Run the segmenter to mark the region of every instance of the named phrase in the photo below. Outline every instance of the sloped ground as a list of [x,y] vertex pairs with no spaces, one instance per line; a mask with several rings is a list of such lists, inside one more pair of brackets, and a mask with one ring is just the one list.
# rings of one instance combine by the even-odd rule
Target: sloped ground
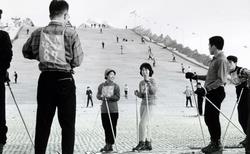
[[[185,108],[185,96],[183,93],[187,84],[190,86],[190,82],[184,78],[184,74],[181,73],[181,62],[186,66],[191,66],[192,70],[200,74],[205,74],[206,70],[200,68],[193,64],[176,56],[177,62],[171,62],[172,58],[172,54],[168,51],[154,44],[149,43],[141,44],[139,37],[129,30],[117,29],[104,29],[101,35],[98,29],[82,29],[78,31],[85,54],[84,60],[81,66],[75,70],[75,76],[77,91],[77,111],[76,130],[75,153],[83,153],[87,151],[98,151],[104,144],[104,136],[99,113],[100,103],[94,97],[94,108],[85,108],[86,104],[85,90],[88,85],[91,87],[95,95],[97,91],[97,86],[104,81],[104,70],[107,68],[113,68],[117,71],[116,81],[120,86],[122,96],[119,102],[119,107],[120,113],[118,122],[117,145],[119,151],[130,151],[132,147],[136,145],[135,112],[135,97],[132,92],[138,88],[138,82],[143,79],[139,74],[139,67],[142,62],[152,62],[147,60],[148,56],[148,45],[150,45],[156,58],[156,64],[154,77],[158,86],[157,98],[158,96],[156,111],[152,121],[153,149],[152,153],[187,153],[193,151],[187,147],[199,147],[203,146],[203,141],[195,108]],[[19,38],[13,45],[14,55],[10,71],[10,78],[13,80],[13,72],[16,70],[19,76],[17,84],[12,83],[11,86],[33,139],[35,131],[36,101],[36,90],[39,73],[37,62],[24,59],[21,52],[22,46],[28,37],[24,28]],[[5,154],[28,154],[33,153],[33,149],[22,123],[8,89],[7,90],[7,124],[9,128],[8,139],[5,149]],[[60,128],[56,116],[52,128],[47,150],[52,154],[60,150]],[[228,117],[231,113],[236,99],[234,87],[230,85],[226,87],[227,96],[222,106],[222,110]],[[226,145],[230,146],[234,146],[245,137],[236,129],[230,126],[227,134]],[[207,145],[209,141],[209,134],[204,122],[203,117],[201,117],[202,125],[205,135]],[[129,87],[129,98],[125,99],[123,95],[123,87],[126,82]],[[228,122],[221,115],[222,135]],[[245,149],[239,149],[235,150],[227,150],[227,152],[236,153],[241,153]],[[237,121],[237,114],[236,112],[232,120],[240,127]],[[105,41],[105,49],[101,48],[101,41]],[[120,42],[116,43],[116,36],[120,37]],[[120,47],[122,44],[124,54],[121,54]],[[122,38],[127,38],[128,42],[121,41]]]

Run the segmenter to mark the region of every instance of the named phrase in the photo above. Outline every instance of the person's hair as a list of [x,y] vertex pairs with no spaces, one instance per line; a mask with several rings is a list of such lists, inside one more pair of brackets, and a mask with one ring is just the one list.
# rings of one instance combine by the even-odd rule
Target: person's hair
[[209,39],[209,43],[212,48],[213,44],[218,50],[222,50],[224,45],[224,39],[220,36],[214,36],[210,38]]
[[0,15],[1,15],[3,11],[2,10],[1,8],[0,10]]
[[140,70],[140,75],[143,76],[142,73],[142,69],[145,68],[149,70],[149,77],[152,77],[153,73],[154,73],[152,68],[150,64],[148,63],[143,63],[142,65],[141,63]]
[[63,0],[52,0],[49,7],[50,18],[52,18],[56,16],[60,15],[65,11],[69,9],[69,6],[67,2]]
[[232,62],[237,63],[238,59],[236,56],[231,55],[227,57],[227,60],[234,61]]

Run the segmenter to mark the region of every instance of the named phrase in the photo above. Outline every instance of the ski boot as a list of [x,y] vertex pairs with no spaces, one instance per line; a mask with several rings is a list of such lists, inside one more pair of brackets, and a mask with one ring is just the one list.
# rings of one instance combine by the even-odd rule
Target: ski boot
[[146,149],[145,148],[145,142],[141,141],[140,141],[138,145],[131,150],[134,151],[138,151]]
[[112,152],[113,150],[112,144],[107,144],[99,151],[102,152]]
[[211,141],[208,146],[205,147],[201,149],[202,152],[207,154],[210,153],[221,151],[222,151],[222,145],[220,141],[219,140],[217,141]]
[[144,149],[142,150],[147,150],[151,151],[152,150],[152,146],[151,141],[147,141],[146,139]]

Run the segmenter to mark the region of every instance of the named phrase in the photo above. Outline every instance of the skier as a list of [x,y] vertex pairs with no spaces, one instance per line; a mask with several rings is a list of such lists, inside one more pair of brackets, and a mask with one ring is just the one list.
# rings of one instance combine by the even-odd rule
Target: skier
[[134,93],[137,97],[141,98],[142,100],[140,108],[140,113],[139,132],[139,142],[137,146],[132,149],[133,151],[148,150],[152,150],[151,129],[150,122],[152,118],[154,106],[156,105],[156,92],[157,90],[155,81],[152,77],[153,73],[153,69],[149,63],[142,63],[140,67],[140,74],[143,78],[143,79],[139,84],[139,90],[135,90]]
[[182,73],[185,73],[185,66],[184,68],[183,63],[181,63],[181,69]]
[[207,75],[195,75],[191,72],[187,72],[186,74],[186,78],[188,79],[201,80],[205,80],[205,84],[204,86],[207,92],[206,97],[207,99],[205,105],[205,111],[204,118],[210,134],[210,138],[211,142],[205,147],[200,150],[205,153],[210,153],[223,150],[222,149],[222,145],[220,140],[221,136],[221,128],[220,121],[219,117],[220,113],[211,103],[212,102],[219,109],[221,108],[221,104],[223,101],[226,95],[224,88],[226,84],[227,78],[227,60],[222,50],[224,45],[224,39],[220,36],[214,36],[210,38],[209,39],[209,50],[210,54],[214,56],[209,66],[208,70]]
[[127,100],[128,96],[128,91],[129,89],[127,84],[125,84],[124,89],[125,97]]
[[174,54],[172,54],[172,62],[176,62],[176,58]]
[[190,102],[190,106],[193,107],[192,104],[191,95],[192,97],[192,90],[190,90],[189,86],[186,86],[186,90],[182,93],[186,95],[186,107],[188,107],[188,100]]
[[203,114],[202,109],[204,98],[203,98],[205,95],[205,89],[202,87],[200,82],[197,83],[197,88],[194,93],[198,95],[197,96],[198,104],[197,103],[198,107],[199,115],[202,115]]
[[88,85],[87,87],[86,93],[87,97],[87,102],[86,109],[88,107],[89,103],[90,100],[91,102],[91,106],[93,107],[92,93],[92,91]]
[[[102,83],[98,86],[97,99],[102,101],[101,110],[101,115],[102,125],[104,129],[105,137],[105,141],[106,145],[102,148],[101,148],[100,152],[109,152],[113,151],[113,146],[111,146],[115,143],[116,133],[116,128],[119,115],[118,108],[118,102],[120,98],[120,89],[119,87],[114,81],[116,73],[113,69],[106,69],[104,75],[104,77],[106,81]],[[110,119],[112,123],[112,125],[111,126]]]
[[151,47],[149,45],[148,47],[148,53],[149,55],[148,60],[153,60],[154,59]]
[[69,4],[65,1],[52,0],[49,7],[50,18],[51,20],[48,26],[40,28],[34,31],[24,45],[22,51],[25,58],[39,60],[39,68],[41,72],[38,82],[37,95],[37,113],[36,120],[35,143],[35,154],[45,154],[48,141],[55,111],[57,110],[58,114],[58,119],[62,130],[61,139],[62,153],[73,154],[74,150],[75,136],[75,127],[76,105],[76,93],[75,82],[73,76],[73,68],[80,66],[83,58],[83,53],[80,40],[76,31],[71,28],[66,26],[69,17],[68,13],[69,9]]
[[119,43],[119,37],[117,35],[116,38],[117,43]]
[[102,49],[104,49],[105,43],[104,42],[100,43],[102,44]]
[[16,71],[14,71],[14,79],[15,83],[17,83],[18,73],[17,75]]
[[121,54],[123,54],[123,45],[120,46]]
[[[238,58],[235,56],[230,55],[227,58],[229,65],[229,74],[231,78],[230,77],[229,81],[234,84],[236,89],[237,101],[240,99],[239,101],[238,108],[238,120],[245,134],[247,134],[247,126],[249,110],[248,107],[248,103],[250,100],[250,91],[248,83],[248,79],[246,75],[242,74],[246,69],[238,66],[237,65]],[[246,145],[246,137],[244,140],[240,142],[240,146],[241,144],[244,148]],[[242,90],[242,95],[241,93]],[[241,98],[240,96],[241,94]]]

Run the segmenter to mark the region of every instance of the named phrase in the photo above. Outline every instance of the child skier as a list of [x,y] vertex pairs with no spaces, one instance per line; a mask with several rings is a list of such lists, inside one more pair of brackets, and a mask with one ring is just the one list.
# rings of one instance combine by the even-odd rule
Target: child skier
[[152,114],[155,103],[156,104],[155,99],[156,101],[156,97],[155,95],[157,90],[155,80],[151,78],[153,74],[153,70],[150,64],[148,63],[142,63],[140,67],[140,73],[142,77],[143,75],[143,79],[139,84],[139,90],[135,90],[134,93],[137,97],[141,98],[142,100],[140,108],[140,114],[139,133],[139,141],[138,145],[134,148],[133,147],[133,151],[138,150],[136,151],[143,150],[152,150],[150,131],[150,119],[152,119]]
[[[116,73],[114,70],[110,69],[106,69],[104,74],[105,78],[106,81],[100,84],[98,88],[97,98],[98,100],[102,100],[101,111],[101,117],[103,128],[104,128],[105,138],[106,145],[99,151],[102,152],[109,152],[113,151],[113,149],[112,145],[115,143],[116,131],[117,122],[119,114],[118,111],[118,105],[117,101],[119,101],[120,97],[120,89],[119,87],[114,81]],[[110,119],[111,117],[112,125],[110,123]]]

